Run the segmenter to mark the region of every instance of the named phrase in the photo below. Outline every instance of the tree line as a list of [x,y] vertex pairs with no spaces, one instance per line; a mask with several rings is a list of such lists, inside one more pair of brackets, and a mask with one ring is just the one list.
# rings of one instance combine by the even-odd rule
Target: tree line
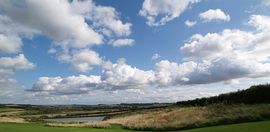
[[262,85],[255,85],[250,87],[250,88],[243,90],[238,90],[237,92],[233,92],[224,94],[221,94],[217,96],[201,98],[200,99],[198,98],[194,100],[181,101],[176,103],[177,105],[186,106],[203,106],[211,104],[221,103],[226,104],[241,104],[239,103],[246,104],[265,103],[270,103],[270,84],[264,84]]

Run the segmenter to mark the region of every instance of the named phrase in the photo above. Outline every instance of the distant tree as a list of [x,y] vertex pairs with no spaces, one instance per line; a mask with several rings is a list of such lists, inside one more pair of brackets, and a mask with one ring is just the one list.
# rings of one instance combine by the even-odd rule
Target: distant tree
[[249,88],[245,90],[238,90],[237,92],[233,92],[224,94],[219,94],[221,95],[206,98],[202,98],[193,100],[181,101],[176,103],[177,105],[188,106],[204,106],[210,104],[220,103],[227,104],[237,104],[242,103],[246,104],[263,103],[270,103],[270,84],[266,83],[268,84],[260,85],[251,86],[250,88]]

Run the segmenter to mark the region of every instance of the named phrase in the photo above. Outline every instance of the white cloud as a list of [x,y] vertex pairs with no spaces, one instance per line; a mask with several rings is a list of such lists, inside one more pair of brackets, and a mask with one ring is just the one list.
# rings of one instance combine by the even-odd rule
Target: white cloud
[[249,23],[257,29],[254,31],[244,31],[236,29],[226,29],[219,33],[209,33],[205,35],[196,34],[191,37],[190,41],[185,44],[180,49],[183,56],[185,60],[190,61],[196,62],[198,66],[194,71],[194,72],[189,75],[190,83],[208,83],[215,82],[224,81],[237,78],[250,77],[264,77],[269,76],[270,71],[268,67],[270,66],[269,60],[270,56],[268,51],[270,50],[269,28],[269,16],[251,15]]
[[190,80],[187,75],[189,75],[195,69],[196,65],[196,63],[192,62],[188,62],[180,64],[166,60],[159,61],[161,62],[156,63],[155,69],[155,74],[156,84],[163,86],[179,85],[184,84],[190,81]]
[[220,9],[210,9],[206,11],[199,14],[199,17],[206,22],[211,22],[209,21],[217,20],[230,21],[230,15],[223,13],[225,12]]
[[[18,85],[15,80],[0,80],[0,88],[1,92],[0,97],[1,102],[12,103],[20,103],[43,104],[98,104],[102,103],[106,104],[127,103],[132,103],[136,102],[140,103],[155,102],[174,102],[182,100],[188,100],[202,97],[211,96],[217,95],[221,93],[225,93],[238,90],[247,88],[252,85],[262,84],[270,80],[267,78],[256,78],[248,79],[244,78],[239,80],[240,84],[236,85],[230,84],[216,83],[200,85],[187,85],[179,87],[174,87],[156,88],[148,87],[144,89],[131,89],[111,91],[96,90],[91,92],[91,90],[87,91],[82,91],[78,88],[72,90],[75,90],[79,93],[87,93],[83,95],[67,93],[60,92],[60,88],[58,88],[60,93],[52,91],[40,91],[32,92],[24,91],[25,88]],[[68,80],[68,82],[76,82]]]
[[4,13],[8,17],[13,21],[31,29],[34,29],[47,36],[53,39],[57,42],[67,46],[74,47],[84,47],[89,45],[100,44],[102,41],[102,36],[93,30],[86,22],[83,16],[72,12],[70,4],[68,1],[59,1],[61,0],[52,1],[48,0],[42,1],[27,0],[25,1],[1,1],[0,6]]
[[[141,94],[143,92],[138,89],[142,90],[150,87],[154,88],[159,86],[166,87],[174,85],[184,84],[190,80],[185,76],[193,70],[196,65],[192,62],[187,63],[179,64],[165,60],[161,61],[156,64],[155,70],[142,70],[135,67],[129,66],[131,65],[126,64],[124,59],[120,59],[114,64],[110,62],[103,63],[103,73],[99,76],[87,76],[83,75],[77,76],[72,76],[64,78],[60,77],[40,77],[37,82],[33,85],[32,90],[35,91],[42,91],[47,92],[50,94],[78,94],[91,92],[97,90],[113,91],[117,90],[121,90],[132,89],[131,91],[140,91]],[[94,77],[96,81],[92,81]]]
[[102,59],[99,56],[99,54],[91,50],[86,49],[82,49],[82,50],[75,51],[70,53],[63,53],[58,56],[58,59],[63,62],[70,63],[72,64],[72,68],[77,71],[82,72],[86,72],[90,70],[91,70],[93,65],[99,65],[102,63]]
[[71,5],[73,10],[83,15],[87,20],[91,20],[93,22],[93,26],[103,33],[105,35],[110,36],[115,35],[119,37],[125,36],[129,36],[131,33],[131,28],[132,24],[130,23],[123,23],[119,18],[119,14],[115,9],[115,8],[107,6],[101,6],[97,5],[92,1],[80,1],[74,0]]
[[21,39],[15,36],[11,37],[13,36],[7,36],[0,34],[0,53],[16,53],[20,51],[21,51],[21,46],[22,44]]
[[249,24],[250,24],[254,26],[259,30],[264,30],[269,31],[270,29],[270,25],[269,20],[270,22],[270,18],[269,16],[257,15],[253,15],[250,17]]
[[80,75],[78,76],[71,76],[66,78],[58,77],[50,77],[52,78],[46,77],[40,77],[36,83],[33,86],[32,90],[35,91],[43,91],[47,92],[51,94],[79,94],[86,93],[89,91],[95,90],[100,82],[101,81],[99,76],[90,76]]
[[116,89],[130,89],[143,88],[146,86],[147,86],[153,82],[155,78],[154,77],[154,72],[150,70],[148,71],[141,70],[135,67],[129,66],[131,65],[127,65],[123,59],[121,59],[115,64],[107,63],[105,67],[104,65],[104,71],[102,75],[103,82],[106,84],[105,90],[107,88],[115,90]]
[[16,80],[12,79],[2,78],[0,76],[0,97],[1,103],[17,103],[24,100],[25,98],[28,94],[29,93],[25,92],[23,87],[18,84]]
[[132,39],[118,39],[114,41],[111,43],[111,44],[116,47],[127,46],[132,46],[134,44],[134,40]]
[[21,37],[30,38],[31,38],[33,33],[37,33],[38,32],[27,27],[21,25],[11,20],[9,17],[5,16],[0,13],[0,53],[4,54],[8,54],[17,53],[21,51],[22,42]]
[[0,57],[0,79],[3,78],[8,78],[12,76],[13,74],[14,76],[15,71],[22,70],[27,70],[34,69],[35,67],[35,65],[27,60],[24,56],[23,54],[20,54],[14,57]]
[[[269,16],[251,15],[249,23],[256,28],[254,31],[244,31],[237,29],[225,29],[219,33],[209,33],[205,35],[197,34],[193,35],[180,49],[184,58],[182,63],[171,62],[167,60],[162,60],[156,64],[154,70],[144,70],[133,67],[127,64],[124,59],[120,59],[114,64],[108,61],[101,64],[103,69],[102,75],[96,76],[95,75],[96,81],[87,82],[88,78],[90,81],[94,76],[84,76],[84,79],[80,76],[71,76],[71,78],[76,78],[76,82],[82,82],[80,83],[74,83],[69,79],[70,77],[63,78],[59,77],[44,77],[46,84],[42,78],[33,86],[32,90],[46,91],[50,89],[50,93],[61,94],[84,93],[80,91],[83,89],[87,91],[86,93],[99,89],[100,90],[110,91],[131,89],[126,92],[138,93],[143,95],[147,94],[143,89],[176,86],[188,86],[191,84],[203,84],[222,83],[228,85],[228,81],[254,78],[269,77],[270,73],[269,66],[270,68],[270,57],[269,53],[270,47],[269,31],[268,22]],[[206,93],[198,93],[198,96],[206,95]],[[46,80],[53,80],[51,82]]]
[[189,7],[193,4],[198,2],[201,0],[145,0],[143,3],[142,8],[139,13],[139,14],[147,19],[147,25],[152,26],[157,26],[164,25],[168,22],[178,17]]
[[192,27],[196,25],[198,23],[195,21],[186,20],[185,23],[186,26],[188,27]]
[[210,61],[206,61],[201,63],[197,63],[197,67],[193,69],[193,73],[192,71],[188,76],[189,80],[187,83],[188,84],[207,84],[215,82],[227,81],[232,79],[246,77],[250,74],[251,74],[254,69],[250,69],[249,65],[245,66],[242,65],[245,63],[239,63],[238,60],[231,60],[224,58],[219,59]]
[[[66,61],[72,63],[75,70],[82,71],[87,71],[91,69],[90,65],[96,65],[99,58],[97,54],[92,52],[89,59],[80,60],[78,59],[74,59],[73,50],[82,51],[81,55],[86,53],[81,50],[89,48],[94,45],[99,45],[103,43],[108,43],[113,40],[117,40],[113,43],[118,46],[127,45],[132,45],[135,40],[127,38],[131,35],[131,28],[132,24],[127,22],[126,23],[120,20],[120,14],[113,7],[97,5],[91,0],[82,1],[78,0],[69,1],[67,0],[58,0],[50,1],[52,0],[37,1],[33,0],[15,1],[9,1],[5,0],[0,2],[0,10],[1,8],[0,17],[0,53],[16,53],[20,51],[22,44],[21,40],[24,38],[32,39],[36,35],[42,35],[51,39],[54,44],[49,52],[57,55],[58,56],[64,52],[64,55],[61,55],[60,60],[65,57],[72,56],[74,60]],[[72,62],[79,62],[79,64],[74,65]],[[126,38],[124,39],[118,39],[120,38]]]
[[157,60],[158,59],[161,57],[159,54],[155,53],[152,57],[151,59],[153,60]]
[[77,76],[72,76],[64,78],[60,77],[40,77],[37,82],[33,85],[32,90],[35,91],[44,91],[48,92],[52,94],[78,94],[90,92],[94,90],[107,90],[130,89],[135,89],[144,87],[149,85],[150,82],[153,81],[154,74],[153,71],[144,71],[131,66],[126,64],[121,58],[116,64],[111,64],[113,63],[107,62],[104,66],[104,70],[101,76],[92,76],[94,75],[88,76],[83,75]]
[[251,32],[247,32],[235,29],[235,30],[226,29],[219,33],[207,33],[206,35],[196,34],[191,37],[188,43],[185,43],[181,48],[181,52],[183,56],[184,54],[185,59],[193,60],[198,59],[210,59],[224,56],[225,53],[228,57],[228,55],[232,54],[231,50],[235,49],[236,50],[243,50],[243,49],[245,45],[247,49],[252,43],[251,39],[254,37],[252,33]]

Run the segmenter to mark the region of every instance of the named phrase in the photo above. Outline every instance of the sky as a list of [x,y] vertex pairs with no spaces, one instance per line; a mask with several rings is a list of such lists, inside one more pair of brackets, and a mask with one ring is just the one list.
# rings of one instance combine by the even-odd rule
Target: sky
[[140,0],[44,0],[40,1],[34,0],[0,0],[0,103],[33,104],[104,104],[127,103],[173,102],[217,95],[223,93],[245,89],[252,85],[269,83],[270,75],[270,0]]

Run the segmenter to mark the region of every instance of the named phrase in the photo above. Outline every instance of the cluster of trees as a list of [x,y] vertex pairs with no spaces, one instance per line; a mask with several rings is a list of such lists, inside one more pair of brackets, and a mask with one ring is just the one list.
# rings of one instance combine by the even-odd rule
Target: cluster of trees
[[223,94],[216,96],[206,98],[194,99],[196,100],[181,101],[176,103],[177,105],[186,106],[203,106],[211,104],[219,103],[228,104],[239,104],[241,103],[246,104],[265,103],[270,103],[270,84],[263,84],[265,85],[260,85],[252,86],[249,88],[245,90],[240,90],[236,92],[226,93],[228,94]]

